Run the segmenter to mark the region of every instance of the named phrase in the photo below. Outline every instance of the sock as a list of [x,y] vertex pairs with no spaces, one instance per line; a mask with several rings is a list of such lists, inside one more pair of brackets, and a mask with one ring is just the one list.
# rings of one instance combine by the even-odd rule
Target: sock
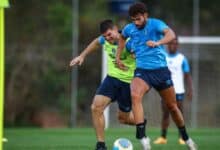
[[96,145],[98,147],[105,147],[105,142],[102,142],[98,141]]
[[161,132],[161,136],[164,138],[166,138],[167,133],[167,129],[162,129]]
[[190,138],[189,137],[186,131],[186,130],[185,126],[181,127],[178,128],[183,140],[186,141]]
[[146,137],[145,133],[145,129],[146,121],[144,121],[144,122],[136,125],[136,138],[139,139],[143,139],[141,138]]

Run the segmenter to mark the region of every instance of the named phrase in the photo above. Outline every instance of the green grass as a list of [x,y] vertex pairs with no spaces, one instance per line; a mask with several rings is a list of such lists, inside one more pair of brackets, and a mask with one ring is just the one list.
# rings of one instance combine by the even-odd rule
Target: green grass
[[[94,130],[90,128],[76,128],[72,129],[4,129],[4,135],[8,138],[8,142],[4,144],[4,150],[94,150],[94,146],[96,141],[95,136]],[[190,134],[199,146],[199,150],[220,150],[220,129],[210,129],[193,129],[189,130]],[[114,140],[120,137],[124,137],[129,138],[132,142],[134,146],[134,150],[141,150],[140,142],[135,139],[135,128],[131,127],[125,128],[120,128],[108,129],[106,132],[106,142],[109,150],[111,150],[112,144]],[[177,134],[176,129],[170,129],[168,135],[168,144],[164,145],[160,145],[160,146],[152,144],[152,150],[187,150],[186,146],[182,146],[177,143]],[[153,141],[159,134],[159,129],[148,128],[148,134]]]

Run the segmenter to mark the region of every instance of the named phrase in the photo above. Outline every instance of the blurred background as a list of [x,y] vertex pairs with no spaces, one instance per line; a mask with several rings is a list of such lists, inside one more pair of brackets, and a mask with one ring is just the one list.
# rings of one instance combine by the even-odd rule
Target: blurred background
[[[69,67],[69,63],[73,56],[78,55],[86,46],[92,40],[99,35],[99,23],[104,19],[113,19],[120,28],[130,21],[127,15],[127,9],[135,0],[72,0],[48,0],[44,1],[30,0],[10,0],[10,8],[5,10],[6,46],[5,51],[6,56],[5,69],[5,86],[4,127],[40,127],[44,128],[57,127],[92,127],[90,108],[94,94],[101,81],[102,71],[102,50],[96,52],[90,55],[82,66],[73,69]],[[220,103],[219,99],[220,95],[219,88],[220,90],[220,43],[211,44],[212,42],[204,44],[198,43],[191,44],[186,42],[180,44],[180,51],[188,57],[191,67],[194,86],[194,97],[192,102],[185,100],[185,116],[187,125],[191,127],[220,127]],[[186,0],[182,1],[172,0],[150,0],[148,1],[141,1],[147,4],[150,13],[150,17],[155,17],[163,20],[180,36],[216,36],[220,35],[220,11],[219,7],[220,1],[216,0],[209,1],[203,0]],[[144,102],[145,112],[148,118],[149,126],[155,127],[159,127],[161,114],[160,105],[160,99],[157,93],[153,89],[149,94],[145,96]],[[116,115],[117,106],[114,104],[110,109],[110,126],[115,127],[120,126],[117,120]]]

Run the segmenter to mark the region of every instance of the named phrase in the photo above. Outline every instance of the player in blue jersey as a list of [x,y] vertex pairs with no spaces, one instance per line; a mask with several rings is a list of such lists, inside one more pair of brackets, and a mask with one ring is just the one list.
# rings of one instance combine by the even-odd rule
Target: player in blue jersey
[[[183,104],[185,89],[184,84],[184,80],[186,81],[187,89],[187,96],[190,101],[192,98],[192,81],[190,73],[190,69],[189,64],[187,59],[183,54],[178,51],[178,40],[176,37],[175,39],[171,41],[168,45],[168,52],[166,58],[168,67],[171,72],[171,75],[174,86],[175,91],[176,95],[177,104],[182,113],[183,111]],[[167,134],[167,130],[169,125],[169,114],[170,114],[163,100],[161,102],[162,109],[163,115],[162,113],[161,133],[161,137],[157,138],[154,142],[156,144],[166,144],[167,142],[167,137],[166,139]],[[181,138],[179,138],[179,144],[183,145],[184,144],[185,144],[184,140]]]
[[131,110],[131,105],[130,84],[131,80],[132,80],[135,68],[135,61],[132,55],[124,49],[121,59],[123,63],[127,65],[126,71],[119,69],[115,64],[115,58],[117,47],[118,40],[120,36],[117,26],[114,24],[112,20],[105,20],[100,23],[100,29],[101,35],[93,40],[83,51],[80,55],[72,59],[69,66],[80,65],[84,62],[84,60],[88,55],[96,50],[101,49],[101,45],[102,46],[107,55],[107,69],[108,67],[107,75],[97,90],[92,103],[91,108],[93,124],[95,129],[97,142],[95,150],[107,150],[105,142],[104,126],[105,128],[104,112],[105,108],[111,104],[111,103],[116,101],[118,104],[118,119],[121,123],[131,125],[135,125],[133,114]]
[[120,59],[121,52],[125,44],[126,39],[130,37],[131,43],[131,47],[136,57],[136,68],[135,72],[134,77],[131,83],[132,109],[134,114],[134,118],[136,123],[136,138],[140,140],[144,150],[148,150],[151,149],[150,143],[150,139],[146,136],[145,132],[144,119],[144,113],[143,108],[142,101],[144,94],[148,92],[152,87],[156,89],[159,93],[164,102],[169,110],[173,119],[177,126],[183,139],[187,144],[190,150],[196,150],[196,146],[192,139],[188,135],[186,131],[185,126],[184,120],[182,114],[177,105],[176,101],[175,92],[173,87],[173,83],[171,79],[171,74],[167,66],[164,47],[163,45],[168,43],[175,38],[174,32],[162,21],[158,19],[148,18],[147,8],[146,8],[145,4],[139,2],[134,4],[130,6],[129,11],[129,15],[132,21],[132,23],[126,25],[122,31],[122,35],[119,41],[119,45],[117,50],[116,61],[119,68],[123,69],[127,68]]

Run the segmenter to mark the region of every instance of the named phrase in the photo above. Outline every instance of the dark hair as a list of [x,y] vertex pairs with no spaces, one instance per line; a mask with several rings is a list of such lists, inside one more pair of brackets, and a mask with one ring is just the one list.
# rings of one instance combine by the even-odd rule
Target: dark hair
[[129,16],[133,17],[139,14],[143,14],[147,12],[147,8],[145,4],[141,2],[138,2],[130,6],[129,11]]
[[100,31],[101,33],[105,33],[108,29],[113,29],[114,25],[112,20],[108,19],[103,21],[100,23]]

